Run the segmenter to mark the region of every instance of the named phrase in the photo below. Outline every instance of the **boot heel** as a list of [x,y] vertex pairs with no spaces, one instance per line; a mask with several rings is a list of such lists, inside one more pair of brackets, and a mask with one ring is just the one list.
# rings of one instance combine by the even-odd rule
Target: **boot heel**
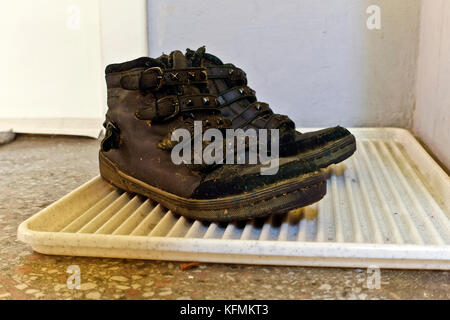
[[129,191],[129,189],[127,183],[122,179],[117,171],[109,162],[104,155],[100,152],[99,153],[99,163],[100,173],[103,179],[107,181],[111,184],[123,190],[125,190]]

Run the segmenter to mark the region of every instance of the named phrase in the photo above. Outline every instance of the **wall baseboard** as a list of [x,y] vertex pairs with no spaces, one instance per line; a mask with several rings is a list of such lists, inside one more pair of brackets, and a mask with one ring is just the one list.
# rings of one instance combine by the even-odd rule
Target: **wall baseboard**
[[102,126],[103,118],[53,118],[31,119],[25,119],[15,118],[13,119],[0,119],[0,132],[5,131],[12,131],[16,133],[45,134],[73,135],[90,137],[98,139],[102,131]]

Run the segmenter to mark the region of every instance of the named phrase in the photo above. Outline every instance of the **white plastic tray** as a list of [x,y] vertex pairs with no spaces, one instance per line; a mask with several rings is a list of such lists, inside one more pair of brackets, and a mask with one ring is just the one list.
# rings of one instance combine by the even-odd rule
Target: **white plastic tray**
[[305,208],[299,213],[282,216],[274,215],[264,220],[228,224],[204,223],[179,217],[153,201],[119,191],[98,177],[87,183],[19,225],[18,238],[31,245],[35,251],[46,254],[186,261],[308,266],[359,267],[377,266],[381,268],[450,269],[450,178],[425,151],[409,132],[403,129],[379,128],[374,129],[350,129],[357,137],[358,150],[355,155],[344,162],[329,168],[328,190],[325,198],[318,203]]

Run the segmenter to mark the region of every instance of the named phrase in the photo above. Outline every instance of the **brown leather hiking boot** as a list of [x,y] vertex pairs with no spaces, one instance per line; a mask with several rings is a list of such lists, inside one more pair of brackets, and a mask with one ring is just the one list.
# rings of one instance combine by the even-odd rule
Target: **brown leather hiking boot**
[[296,155],[300,158],[313,163],[320,168],[324,168],[332,164],[341,162],[351,156],[356,150],[356,144],[355,137],[346,129],[339,126],[313,132],[303,133],[296,131],[294,122],[285,115],[274,114],[268,104],[257,101],[254,90],[247,86],[247,80],[245,72],[231,64],[225,64],[217,57],[205,52],[205,48],[201,47],[196,51],[188,49],[186,55],[194,64],[206,67],[208,75],[210,93],[217,94],[221,108],[221,114],[232,121],[232,127],[246,129],[252,128],[257,129],[261,128],[270,129],[275,128],[280,130],[280,156],[289,156]]
[[119,188],[129,192],[143,195],[157,201],[174,212],[190,218],[212,221],[228,221],[255,218],[274,213],[284,213],[320,200],[326,193],[325,177],[310,163],[293,158],[279,158],[278,173],[271,175],[261,175],[261,169],[266,166],[262,164],[197,164],[187,161],[178,165],[172,161],[172,152],[178,144],[171,140],[171,134],[176,130],[182,128],[195,133],[194,122],[199,120],[203,129],[212,128],[222,131],[231,126],[230,121],[221,116],[217,97],[209,93],[207,86],[207,73],[205,68],[193,66],[180,51],[176,51],[159,59],[154,59],[145,57],[119,64],[109,65],[106,69],[106,78],[108,93],[108,110],[105,123],[106,133],[99,153],[100,171],[103,178]]

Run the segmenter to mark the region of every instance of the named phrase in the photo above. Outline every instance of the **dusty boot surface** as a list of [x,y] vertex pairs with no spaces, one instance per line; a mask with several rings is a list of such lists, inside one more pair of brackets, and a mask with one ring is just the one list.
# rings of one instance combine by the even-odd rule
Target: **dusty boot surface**
[[294,157],[280,157],[277,174],[261,175],[262,164],[195,164],[189,161],[178,164],[173,163],[171,155],[178,142],[170,139],[176,129],[185,129],[195,136],[194,121],[201,124],[203,131],[212,128],[223,131],[231,127],[231,121],[221,115],[219,99],[208,91],[207,70],[189,60],[178,50],[169,55],[154,59],[145,57],[124,63],[111,65],[106,68],[106,78],[108,93],[108,110],[104,124],[106,132],[99,154],[100,170],[102,177],[120,189],[148,197],[176,213],[189,218],[212,221],[231,221],[260,217],[273,213],[284,213],[320,200],[326,193],[325,177],[315,165]]
[[256,94],[254,90],[247,86],[247,80],[245,72],[231,64],[225,64],[217,57],[206,52],[204,46],[196,51],[187,49],[186,57],[207,68],[210,92],[218,96],[222,115],[231,120],[233,128],[251,129],[280,129],[280,156],[291,156],[295,155],[299,158],[312,162],[320,168],[324,168],[334,163],[338,163],[350,157],[356,150],[356,144],[355,137],[346,129],[339,126],[312,132],[302,133],[296,131],[294,122],[285,115],[275,114],[267,103],[257,101]]

